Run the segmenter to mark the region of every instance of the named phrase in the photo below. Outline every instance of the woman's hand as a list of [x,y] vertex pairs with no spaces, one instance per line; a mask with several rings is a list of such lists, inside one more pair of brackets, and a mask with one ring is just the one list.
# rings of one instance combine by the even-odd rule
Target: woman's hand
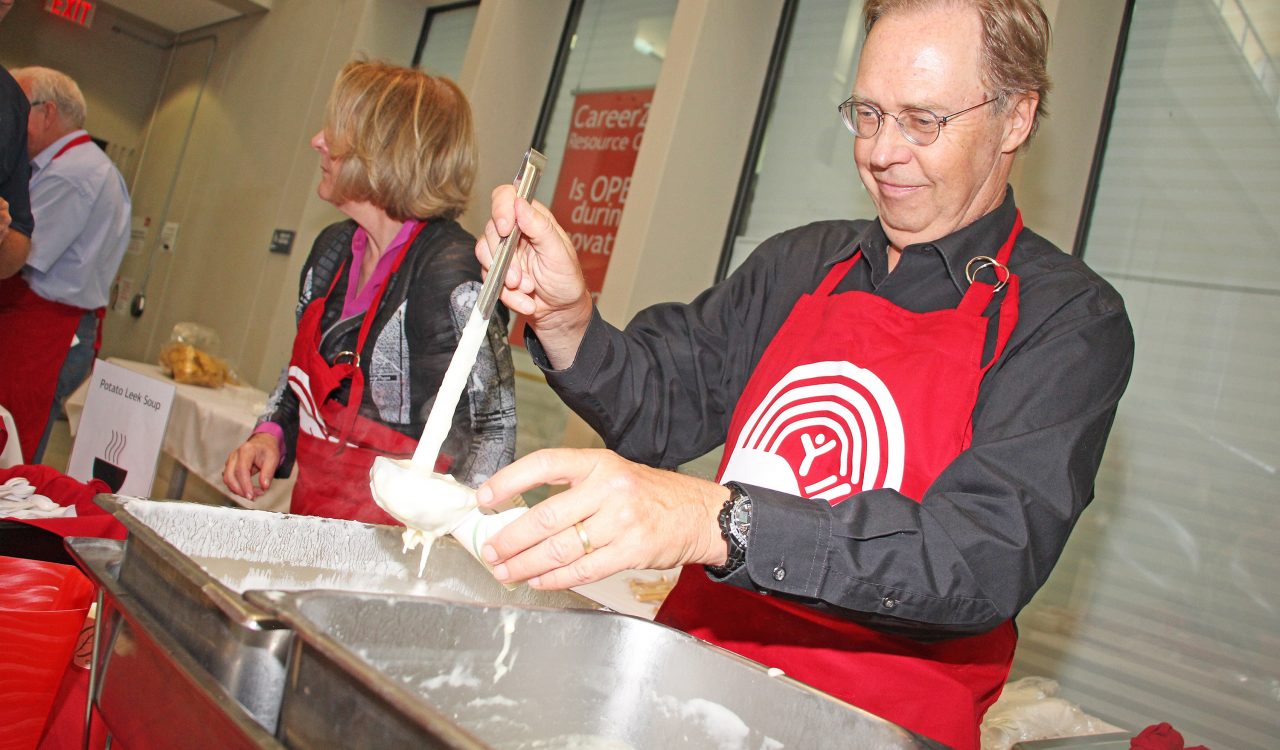
[[[223,480],[227,487],[233,492],[252,501],[265,493],[270,487],[274,473],[279,465],[281,457],[278,440],[275,436],[267,433],[255,433],[244,443],[229,455],[224,468]],[[258,478],[256,487],[251,478],[256,473]]]
[[712,482],[630,462],[607,450],[552,449],[535,452],[498,471],[476,491],[480,505],[491,508],[522,492],[544,484],[569,484],[570,488],[539,503],[490,539],[481,552],[500,582],[527,580],[534,588],[561,589],[596,581],[626,569],[665,569],[687,564],[724,565],[729,550],[720,532],[717,515],[729,496],[729,490]]
[[499,244],[518,224],[522,235],[507,272],[500,300],[511,310],[524,315],[536,333],[553,366],[560,370],[571,365],[591,317],[592,300],[585,283],[576,253],[568,237],[545,206],[518,198],[512,185],[503,185],[494,190],[491,197],[491,218],[476,246],[477,257],[487,274]]

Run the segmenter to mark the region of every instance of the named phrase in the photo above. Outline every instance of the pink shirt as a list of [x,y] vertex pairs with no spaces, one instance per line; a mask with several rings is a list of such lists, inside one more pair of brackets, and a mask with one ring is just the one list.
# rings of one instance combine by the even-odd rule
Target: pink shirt
[[341,318],[346,319],[367,311],[373,300],[385,286],[399,250],[409,239],[420,222],[416,220],[406,221],[378,261],[373,272],[363,288],[357,289],[359,270],[362,266],[368,244],[368,233],[362,228],[357,228],[352,240],[352,252],[351,269]]
[[[371,275],[362,288],[357,288],[359,283],[359,272],[368,247],[368,233],[362,228],[357,228],[352,239],[352,257],[349,267],[349,277],[341,316],[344,320],[367,311],[374,300],[386,285],[400,248],[408,242],[414,231],[421,222],[412,219],[405,222],[378,261]],[[282,426],[270,421],[259,424],[251,434],[266,433],[275,436],[282,456],[285,450]]]

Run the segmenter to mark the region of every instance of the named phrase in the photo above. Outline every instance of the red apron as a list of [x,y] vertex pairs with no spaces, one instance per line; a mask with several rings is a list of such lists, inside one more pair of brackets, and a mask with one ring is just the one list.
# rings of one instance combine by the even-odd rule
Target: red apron
[[[309,303],[299,323],[289,367],[288,382],[300,401],[297,447],[298,476],[292,491],[290,512],[382,524],[400,525],[374,502],[369,489],[369,472],[377,455],[410,458],[418,442],[358,413],[366,380],[358,361],[382,298],[408,252],[426,223],[421,223],[402,246],[386,282],[365,313],[354,352],[343,352],[332,365],[320,355],[324,306],[342,272],[340,267],[326,295]],[[347,379],[352,381],[346,406],[332,397]],[[437,470],[447,470],[449,461],[442,456],[443,464],[437,461]]]
[[[919,502],[934,479],[971,442],[972,414],[982,376],[1002,352],[1017,320],[1018,279],[1003,268],[999,274],[1008,287],[1001,305],[995,351],[989,363],[981,362],[988,323],[982,314],[1003,283],[972,282],[958,308],[915,314],[867,292],[832,293],[860,255],[835,265],[815,292],[800,299],[765,352],[734,410],[719,479],[763,486],[834,504],[863,491],[888,486]],[[979,722],[1007,679],[1017,636],[1011,620],[985,634],[927,643],[882,633],[803,605],[710,581],[700,565],[685,569],[656,619],[757,661],[920,734],[958,748],[979,748]],[[1020,215],[995,260],[1005,267],[1022,224]]]
[[[52,408],[58,377],[85,309],[43,298],[33,291],[20,273],[0,282],[0,353],[0,404],[12,413],[25,464],[32,462]],[[91,140],[87,134],[69,141],[51,159],[56,159],[69,150]]]

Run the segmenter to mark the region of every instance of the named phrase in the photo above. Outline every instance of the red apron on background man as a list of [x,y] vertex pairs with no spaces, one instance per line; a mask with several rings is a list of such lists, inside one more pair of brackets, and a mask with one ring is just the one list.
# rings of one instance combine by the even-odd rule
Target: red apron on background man
[[[340,268],[324,297],[310,301],[299,323],[288,371],[288,383],[299,398],[299,428],[297,442],[298,475],[291,496],[290,513],[336,518],[391,525],[401,525],[376,505],[369,490],[369,472],[377,455],[410,458],[418,442],[381,423],[361,416],[358,412],[364,389],[364,373],[359,367],[359,353],[364,350],[367,337],[382,298],[425,222],[421,223],[402,246],[386,282],[365,311],[354,352],[344,352],[331,364],[320,353],[324,307],[341,273]],[[333,397],[348,379],[351,385],[346,406]]]
[[[836,504],[862,491],[890,487],[919,502],[934,479],[971,443],[972,414],[983,375],[1002,353],[1017,320],[1018,278],[1002,271],[1005,296],[1001,304],[995,351],[988,363],[981,362],[988,324],[983,312],[1003,284],[972,283],[958,308],[915,314],[867,292],[832,293],[861,255],[857,254],[835,265],[815,292],[800,299],[762,357],[734,410],[720,471],[720,482],[737,481]],[[1017,639],[1011,620],[986,633],[930,643],[885,634],[809,607],[709,580],[702,568],[686,569],[655,619],[759,662],[915,732],[957,748],[979,748],[979,721],[1006,681]],[[1020,214],[995,260],[1004,268],[1022,224]]]
[[[78,325],[86,309],[45,299],[34,292],[19,273],[0,282],[0,363],[0,403],[12,414],[25,463],[31,463],[51,412],[59,373],[72,345]],[[90,142],[88,134],[67,142],[50,160],[55,160],[74,147]]]

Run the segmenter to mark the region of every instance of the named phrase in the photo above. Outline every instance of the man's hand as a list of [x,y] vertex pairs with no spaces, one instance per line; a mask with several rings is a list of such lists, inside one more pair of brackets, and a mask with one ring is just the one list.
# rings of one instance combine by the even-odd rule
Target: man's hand
[[537,589],[562,589],[596,581],[623,570],[674,567],[686,564],[724,565],[729,550],[720,532],[717,517],[729,494],[729,489],[708,481],[634,463],[606,450],[551,449],[535,452],[498,471],[478,489],[477,498],[482,507],[495,507],[517,494],[544,484],[569,484],[570,488],[541,502],[490,539],[481,552],[500,582],[526,580]]
[[499,242],[518,225],[522,235],[506,275],[500,300],[510,309],[525,316],[537,335],[554,368],[563,369],[571,365],[591,317],[592,304],[575,251],[568,237],[545,206],[518,198],[512,185],[503,185],[493,191],[491,199],[491,218],[477,243],[476,255],[487,275]]
[[[223,481],[232,492],[252,501],[265,493],[270,487],[273,476],[281,458],[277,437],[266,433],[256,433],[230,454],[224,467]],[[255,473],[258,477],[257,485],[250,479]]]

